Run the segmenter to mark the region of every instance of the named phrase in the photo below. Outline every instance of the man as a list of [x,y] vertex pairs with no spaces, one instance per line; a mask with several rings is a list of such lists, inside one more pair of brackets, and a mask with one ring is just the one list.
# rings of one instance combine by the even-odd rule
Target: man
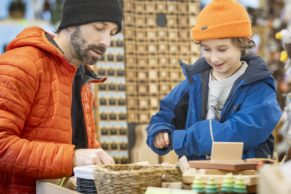
[[96,76],[88,65],[94,65],[110,45],[111,37],[121,31],[122,15],[121,6],[117,0],[65,0],[61,23],[55,36],[50,34],[39,28],[35,27],[27,28],[21,33],[7,46],[7,51],[0,58],[0,175],[0,193],[35,193],[35,184],[37,179],[50,178],[57,178],[71,175],[74,166],[97,164],[114,164],[113,159],[101,149],[95,137],[95,127],[92,109],[93,101],[89,83],[100,83],[106,80]]

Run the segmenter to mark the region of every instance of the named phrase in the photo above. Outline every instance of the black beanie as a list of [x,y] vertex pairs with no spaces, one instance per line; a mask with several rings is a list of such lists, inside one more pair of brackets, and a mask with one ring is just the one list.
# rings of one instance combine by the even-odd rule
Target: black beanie
[[62,13],[62,17],[60,25],[58,28],[58,30],[71,26],[75,26],[89,23],[94,22],[112,22],[118,24],[118,32],[120,32],[122,27],[122,9],[119,0],[65,0]]

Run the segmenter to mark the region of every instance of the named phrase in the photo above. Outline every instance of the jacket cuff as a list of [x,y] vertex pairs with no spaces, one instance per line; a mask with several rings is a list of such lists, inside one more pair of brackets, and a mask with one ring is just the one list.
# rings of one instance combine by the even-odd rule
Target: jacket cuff
[[152,150],[156,153],[160,155],[164,155],[171,151],[172,150],[172,146],[171,145],[167,148],[159,149],[154,146],[154,140],[156,135],[161,132],[165,132],[169,133],[170,138],[171,137],[172,131],[172,129],[169,129],[169,126],[161,125],[160,126],[156,126],[150,129],[148,133],[147,143]]
[[183,147],[183,143],[184,144],[187,133],[186,130],[175,130],[173,133],[171,140],[172,140],[172,145],[173,149],[177,154],[178,155],[180,156],[185,155]]

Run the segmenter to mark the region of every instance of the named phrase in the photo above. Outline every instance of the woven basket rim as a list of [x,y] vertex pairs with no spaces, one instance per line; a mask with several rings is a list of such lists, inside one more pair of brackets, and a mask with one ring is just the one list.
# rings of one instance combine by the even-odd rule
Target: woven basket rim
[[116,165],[109,165],[97,166],[94,170],[95,185],[96,187],[97,193],[102,194],[114,193],[119,194],[125,194],[123,193],[131,194],[144,193],[147,187],[150,186],[160,187],[163,180],[170,182],[177,181],[177,180],[182,181],[182,175],[180,170],[177,166],[167,165],[147,165],[125,164],[118,164]]
[[[155,172],[169,170],[176,170],[179,168],[173,165],[142,165],[124,164],[115,164],[113,165],[96,165],[94,170],[95,174],[98,174],[98,172],[117,175],[124,174],[131,174],[142,173]],[[141,167],[141,169],[132,169],[118,170],[110,169],[109,167],[117,168],[120,167]]]

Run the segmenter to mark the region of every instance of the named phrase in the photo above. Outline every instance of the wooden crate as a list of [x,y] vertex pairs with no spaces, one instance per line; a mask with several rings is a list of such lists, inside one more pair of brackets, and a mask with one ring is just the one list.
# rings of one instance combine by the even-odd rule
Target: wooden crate
[[125,47],[125,49],[128,55],[129,54],[135,54],[137,49],[136,47],[136,43],[131,41],[132,42],[128,42]]
[[128,111],[127,116],[128,114],[128,122],[133,122],[134,123],[139,122],[139,118],[138,111]]
[[132,12],[134,9],[133,5],[134,7],[134,5],[132,1],[133,0],[126,0],[128,1],[124,1],[123,4],[123,8],[125,13],[128,12]]
[[168,32],[168,37],[170,41],[173,41],[178,40],[178,30],[176,29],[170,29]]
[[160,81],[164,81],[169,80],[170,76],[169,75],[169,71],[168,71],[164,69],[165,70],[160,70],[159,75],[159,77]]
[[145,6],[145,9],[146,13],[155,13],[156,10],[155,5],[154,3],[148,2],[147,2]]
[[192,2],[188,3],[187,8],[188,6],[188,12],[192,14],[198,15],[200,11],[199,10],[200,8],[199,3],[190,3]]
[[[133,26],[133,25],[135,22],[135,14],[131,13],[125,13],[124,16],[124,22],[126,26]],[[127,31],[127,28],[126,29]]]
[[170,59],[169,60],[169,65],[174,66],[180,67],[179,66],[179,62],[180,56],[172,55]]
[[144,13],[145,12],[146,4],[147,3],[143,2],[135,1],[134,4],[134,9],[135,13]]
[[157,30],[150,28],[149,27],[146,31],[146,37],[144,37],[148,40],[156,40],[158,35]]
[[151,83],[149,86],[149,93],[152,97],[152,95],[157,95],[159,93],[159,89],[157,84]]
[[128,70],[126,75],[126,79],[129,81],[132,80],[130,81],[134,81],[136,78],[138,74],[136,70]]
[[190,44],[188,43],[180,43],[179,46],[179,53],[181,53],[183,55],[189,55],[191,52],[191,48],[192,48]]
[[[181,29],[180,30],[178,33],[179,33],[179,40],[185,42],[189,42],[190,39],[191,41],[191,27],[189,27],[189,23],[187,27],[184,27]],[[192,41],[191,42],[192,44]]]
[[[136,29],[132,27],[126,27],[124,31],[124,34],[125,40],[135,40],[136,36]],[[126,45],[127,47],[127,44]]]
[[178,22],[178,19],[176,15],[167,15],[167,26],[170,27],[177,27],[178,25],[177,20]]
[[145,85],[143,85],[139,84],[138,89],[138,91],[137,91],[139,95],[145,96],[146,94],[147,96],[148,91],[148,87]]
[[136,69],[137,63],[137,59],[135,55],[126,55],[125,60],[125,64],[126,68],[131,70],[132,69]]
[[137,100],[136,98],[127,98],[127,107],[129,107],[131,109],[137,109],[138,105]]
[[163,83],[165,82],[161,83],[159,86],[161,87],[159,87],[160,89],[160,93],[163,95],[168,94],[170,91],[170,87],[168,83]]
[[147,80],[148,78],[148,72],[144,71],[138,71],[137,74],[138,76],[136,77],[140,80]]
[[153,80],[154,81],[158,80],[158,74],[157,70],[151,70],[150,68],[149,72],[148,77],[149,80]]
[[133,82],[129,83],[131,82],[127,82],[126,89],[127,87],[127,95],[134,96],[136,95],[137,89],[136,83],[131,83]]
[[148,61],[149,63],[148,64],[150,69],[157,69],[158,65],[158,60],[156,56],[151,56],[153,57],[150,57]]
[[167,13],[169,13],[176,14],[177,12],[177,6],[178,6],[180,5],[175,2],[168,2],[167,7]]
[[143,41],[142,42],[146,41],[147,34],[146,30],[142,29],[136,29],[136,40],[139,42]]
[[150,45],[147,44],[142,42],[139,42],[136,47],[136,53],[139,55],[143,55],[147,54],[147,53],[149,49],[148,48]]
[[145,97],[143,98],[139,98],[138,101],[138,105],[140,109],[148,109],[149,107],[149,98]]
[[147,51],[149,54],[153,53],[154,54],[158,52],[158,45],[154,44],[148,44],[148,48]]
[[137,65],[138,69],[148,69],[148,57],[146,56],[142,56],[138,57],[137,61]]
[[167,1],[160,1],[156,4],[156,8],[157,12],[165,12],[167,9]]
[[147,19],[145,15],[138,14],[140,15],[136,15],[135,18],[135,26],[138,27],[144,27],[145,23],[146,24],[148,17]]
[[[159,99],[157,98],[150,98],[150,107],[155,110],[151,112],[155,112],[154,113],[158,110],[159,104]],[[153,115],[153,113],[150,114]]]
[[148,123],[150,120],[150,116],[148,112],[139,112],[139,121],[142,123]]
[[168,43],[165,41],[160,41],[158,45],[158,51],[160,54],[164,54],[168,53]]
[[170,80],[176,81],[180,81],[181,79],[179,72],[175,71],[171,71],[170,74]]
[[181,3],[177,6],[178,10],[177,8],[178,13],[188,13],[188,8],[189,4],[187,3]]
[[147,22],[144,24],[148,27],[156,27],[156,16],[154,15],[147,15],[145,22]]
[[169,53],[172,54],[176,54],[180,51],[178,50],[179,48],[177,44],[176,44],[173,44],[169,45]]
[[177,17],[177,19],[179,27],[189,27],[189,16],[187,15],[181,15]]
[[189,26],[192,27],[196,24],[197,16],[195,15],[191,15],[189,21]]
[[166,55],[162,55],[164,56],[160,56],[159,61],[159,65],[160,67],[164,67],[163,69],[163,71],[165,67],[166,69],[169,65],[169,61],[168,58],[170,58]]
[[167,29],[158,29],[157,34],[158,32],[158,36],[156,38],[159,40],[167,40],[169,37],[168,38],[169,34],[169,33]]

